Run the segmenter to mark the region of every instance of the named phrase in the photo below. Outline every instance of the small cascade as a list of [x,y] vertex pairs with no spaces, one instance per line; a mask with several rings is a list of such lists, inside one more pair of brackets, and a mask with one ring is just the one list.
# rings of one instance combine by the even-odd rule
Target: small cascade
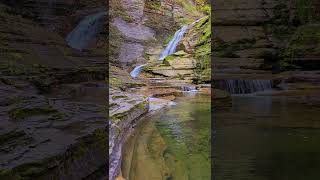
[[130,73],[131,77],[135,78],[139,76],[139,75],[143,69],[143,67],[147,64],[143,64],[143,65],[136,66]]
[[225,90],[232,94],[247,94],[256,92],[260,91],[271,90],[273,86],[272,80],[216,80],[215,83],[215,88]]
[[188,26],[186,25],[184,26],[175,33],[173,38],[169,43],[166,48],[162,51],[160,55],[160,59],[158,60],[164,60],[165,58],[166,57],[172,54],[176,51],[176,48],[181,39],[183,38],[184,34],[188,28]]
[[198,91],[196,87],[197,86],[181,86],[181,90],[187,92],[194,92]]
[[104,17],[106,14],[106,12],[100,12],[98,13],[86,16],[83,20],[81,20],[79,24],[69,33],[66,39],[66,42],[67,40],[69,46],[75,49],[81,50],[87,48],[87,47],[92,40],[96,38],[97,34],[102,30],[104,23]]

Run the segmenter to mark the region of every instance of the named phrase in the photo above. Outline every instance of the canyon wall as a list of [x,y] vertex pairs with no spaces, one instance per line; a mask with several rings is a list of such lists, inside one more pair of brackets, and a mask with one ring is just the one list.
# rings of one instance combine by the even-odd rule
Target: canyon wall
[[296,0],[289,1],[259,0],[240,1],[236,0],[218,0],[213,2],[214,21],[213,19],[214,27],[215,41],[214,52],[215,66],[219,69],[240,67],[241,69],[268,70],[273,70],[277,69],[286,70],[292,69],[296,65],[301,66],[301,62],[310,63],[316,63],[319,58],[319,47],[316,42],[312,42],[311,38],[318,42],[319,22],[319,2],[311,0],[306,1]]
[[2,122],[0,126],[0,139],[1,150],[0,179],[98,179],[106,176],[107,172],[106,166],[107,162],[106,105],[107,87],[105,83],[105,79],[107,68],[106,54],[104,49],[106,40],[103,36],[105,32],[101,31],[96,39],[92,41],[88,48],[81,50],[74,49],[69,46],[66,40],[67,35],[87,16],[105,9],[104,1],[59,1],[43,0],[17,1],[13,0],[7,1],[2,0],[0,4],[1,11],[0,16],[1,21],[0,28],[0,112],[0,118]]

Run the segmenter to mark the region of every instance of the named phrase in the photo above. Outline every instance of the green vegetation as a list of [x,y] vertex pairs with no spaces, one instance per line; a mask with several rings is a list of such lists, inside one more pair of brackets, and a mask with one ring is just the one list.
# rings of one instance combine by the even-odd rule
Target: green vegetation
[[199,6],[201,6],[196,4],[190,0],[176,0],[176,4],[180,5],[182,7],[187,11],[189,12],[187,13],[190,13],[195,16],[199,16],[201,15],[199,11]]
[[303,24],[312,23],[316,23],[320,22],[320,8],[319,1],[317,0],[297,0],[296,2],[297,12],[296,12],[298,20]]
[[119,96],[112,96],[113,101],[114,100],[121,99],[128,99],[128,96],[121,95]]
[[10,131],[10,132],[0,135],[0,145],[1,145],[11,140],[13,140],[25,135],[26,135],[24,131]]
[[[195,50],[195,57],[197,61],[197,73],[200,82],[204,80],[202,76],[204,75],[206,80],[208,80],[207,73],[207,72],[211,71],[207,69],[211,68],[211,16],[206,16],[208,17],[204,18],[197,23],[195,25],[196,31],[199,31],[200,35],[200,36],[196,45]],[[211,76],[210,74],[210,78],[211,80]]]
[[149,102],[145,101],[137,104],[128,111],[127,111],[120,113],[115,114],[110,117],[110,120],[114,123],[118,123],[122,121],[127,119],[127,118],[130,114],[131,113],[137,110],[138,108],[138,110],[142,110],[143,111],[147,109],[148,103]]
[[123,39],[120,32],[117,28],[112,25],[109,25],[109,29],[108,50],[109,61],[112,62],[116,62],[117,59],[120,52],[120,47],[123,41]]
[[311,25],[306,25],[298,27],[296,31],[293,35],[290,40],[289,45],[285,52],[285,57],[292,57],[292,56],[296,57],[300,57],[306,55],[307,53],[311,54],[312,53],[316,53],[320,51],[320,24],[309,24]]
[[29,75],[37,75],[42,74],[48,72],[48,67],[44,65],[38,64],[23,64],[23,53],[13,52],[0,52],[0,59],[4,59],[4,60],[0,62],[0,70],[3,74],[4,75],[10,76]]
[[145,3],[145,7],[151,9],[157,10],[161,10],[161,1],[157,0],[146,0]]
[[[282,0],[277,2],[274,12],[274,17],[268,22],[264,26],[267,31],[273,34],[273,36],[279,39],[284,43],[282,47],[271,57],[265,58],[268,62],[277,62],[283,69],[287,69],[289,67],[297,67],[293,64],[292,58],[304,57],[310,55],[315,54],[319,52],[320,46],[320,15],[319,4],[317,0],[305,0],[289,1]],[[297,7],[294,11],[293,7]]]
[[125,21],[129,22],[133,22],[134,20],[133,18],[126,13],[126,11],[121,4],[121,1],[115,0],[110,0],[109,3],[110,7],[109,8],[109,18],[112,19],[116,17],[120,17],[124,19]]
[[53,107],[47,106],[49,107],[34,108],[16,109],[9,112],[10,116],[11,117],[15,119],[22,119],[33,116],[41,115],[46,114],[50,114],[58,112],[57,110],[52,108]]

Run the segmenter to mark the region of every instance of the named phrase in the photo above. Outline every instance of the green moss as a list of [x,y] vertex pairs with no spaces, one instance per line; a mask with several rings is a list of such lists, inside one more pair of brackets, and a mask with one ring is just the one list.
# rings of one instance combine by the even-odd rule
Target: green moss
[[296,57],[303,56],[308,53],[316,53],[320,51],[320,25],[306,25],[299,27],[290,40],[289,45],[284,54],[285,57]]
[[190,31],[194,31],[189,33],[192,33],[190,34],[196,33],[198,36],[198,40],[196,45],[195,48],[194,56],[197,62],[195,63],[197,64],[194,72],[198,80],[197,81],[201,82],[203,70],[204,71],[211,67],[211,51],[212,53],[211,46],[211,17],[210,15],[203,18],[193,26],[195,27]]
[[136,107],[141,110],[147,109],[146,108],[148,104],[147,102],[141,102],[143,103],[139,103]]
[[110,19],[117,17],[121,17],[122,18],[126,21],[129,22],[133,22],[134,20],[133,18],[126,13],[126,11],[121,4],[121,2],[117,0],[110,0],[109,5],[110,5],[109,10],[109,15]]
[[113,123],[117,123],[123,120],[127,117],[127,113],[129,112],[124,112],[126,113],[119,113],[112,116],[110,118]]
[[56,167],[58,166],[67,172],[70,164],[75,162],[75,160],[83,158],[85,156],[91,156],[90,151],[99,149],[102,152],[107,152],[107,133],[105,129],[97,129],[89,135],[84,137],[80,138],[76,144],[71,145],[65,153],[52,157],[44,159],[36,163],[32,163],[24,164],[13,169],[9,170],[4,169],[0,170],[0,179],[13,180],[20,180],[24,179],[28,180],[39,179],[44,179],[48,173],[53,173],[51,172],[57,173],[56,170],[60,171],[61,169],[58,170]]
[[143,102],[137,104],[132,108],[128,111],[120,113],[115,114],[110,117],[110,119],[113,123],[117,123],[122,121],[126,119],[127,119],[128,115],[132,112],[138,110],[136,109],[143,110],[147,109],[148,103],[147,101],[143,101]]
[[98,129],[88,136],[81,138],[78,143],[74,145],[70,148],[70,153],[71,151],[70,157],[76,158],[80,158],[88,154],[91,150],[96,149],[100,149],[106,152],[107,152],[107,143],[108,139],[106,130],[104,129]]
[[171,35],[170,35],[166,38],[164,42],[164,46],[167,46],[172,39],[173,37],[172,33]]
[[146,52],[148,51],[144,50],[143,55],[144,59],[148,61],[150,60],[150,55]]
[[128,99],[128,96],[122,95],[118,96],[112,96],[113,101],[114,100],[121,99]]
[[199,8],[201,12],[202,12],[208,15],[211,15],[211,5],[207,5],[209,4],[202,6]]
[[57,110],[52,108],[53,107],[44,107],[40,108],[34,108],[16,109],[9,112],[10,117],[11,117],[15,119],[21,119],[33,116],[41,115],[50,114],[58,112]]
[[0,51],[0,59],[5,59],[5,60],[0,62],[0,70],[3,75],[11,76],[30,75],[38,75],[47,73],[49,69],[48,67],[43,65],[37,64],[23,64],[23,55],[20,53],[1,53]]
[[145,3],[145,7],[151,9],[157,10],[161,10],[161,1],[153,0],[146,0]]
[[320,12],[318,0],[297,0],[296,3],[297,10],[296,11],[296,16],[300,22],[304,24],[307,23],[311,23],[320,22]]
[[0,145],[1,145],[11,140],[16,139],[20,137],[25,135],[25,132],[23,131],[11,131],[5,134],[0,135]]
[[22,179],[21,176],[20,176],[16,174],[11,170],[3,169],[1,169],[0,172],[0,179],[7,180],[20,180]]
[[178,73],[178,77],[180,80],[184,80],[184,75],[182,75]]
[[180,24],[184,25],[188,25],[192,23],[193,21],[194,23],[194,20],[190,18],[186,17],[180,17],[178,21],[180,22]]
[[203,70],[201,74],[200,81],[203,82],[210,82],[211,80],[211,68],[206,68],[208,69]]
[[116,87],[120,87],[124,86],[125,82],[121,79],[117,77],[111,76],[109,79],[109,84],[112,86]]
[[197,7],[192,1],[184,0],[176,0],[176,3],[184,8],[186,11],[194,16],[200,16],[201,14],[201,13]]

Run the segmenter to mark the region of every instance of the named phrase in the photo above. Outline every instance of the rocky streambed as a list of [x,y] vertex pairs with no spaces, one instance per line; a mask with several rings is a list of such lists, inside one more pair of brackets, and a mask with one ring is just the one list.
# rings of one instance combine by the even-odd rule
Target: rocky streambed
[[[109,178],[113,179],[117,177],[121,171],[121,162],[123,159],[123,151],[127,151],[123,146],[129,137],[129,140],[132,134],[141,132],[136,127],[145,122],[153,119],[151,114],[153,114],[163,110],[163,108],[168,108],[176,104],[175,100],[179,98],[194,92],[197,88],[198,93],[203,92],[210,93],[210,86],[205,86],[201,87],[190,84],[190,81],[180,80],[168,80],[165,78],[150,78],[146,84],[146,86],[131,88],[123,92],[119,91],[115,89],[110,91],[109,101],[111,109],[109,111],[109,116],[111,120],[109,126]],[[143,120],[143,119],[151,118],[148,120]]]

